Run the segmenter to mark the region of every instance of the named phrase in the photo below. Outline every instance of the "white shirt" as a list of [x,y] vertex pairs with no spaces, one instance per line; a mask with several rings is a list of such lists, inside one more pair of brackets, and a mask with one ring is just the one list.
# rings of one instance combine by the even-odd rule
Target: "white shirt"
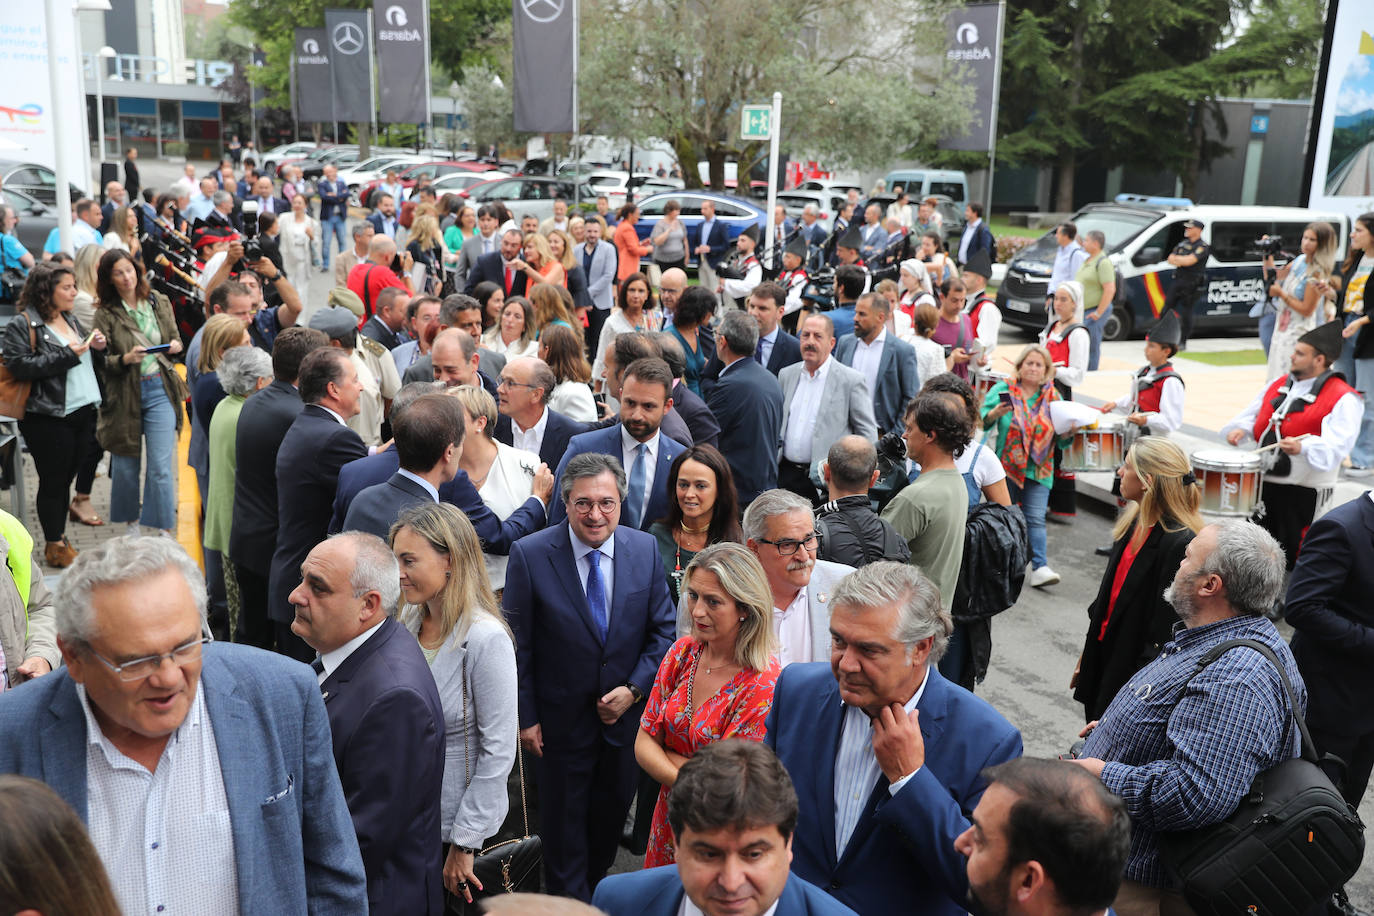
[[[1069,355],[1067,365],[1056,365],[1054,378],[1071,389],[1075,387],[1085,379],[1088,365],[1090,346],[1090,337],[1086,328],[1081,325],[1068,333]],[[1039,340],[1042,345],[1046,345],[1051,340],[1057,342],[1063,339],[1060,335],[1052,334],[1048,328],[1040,333]]]
[[[996,348],[1001,321],[1001,314],[993,300],[987,300],[978,313],[978,318],[975,329],[975,335],[986,351],[991,351]],[[974,296],[970,295],[964,309],[965,314],[972,314],[972,310],[975,303]]]
[[83,219],[75,219],[72,224],[72,241],[74,249],[79,251],[83,247],[90,244],[102,245],[103,239],[97,228],[92,226]]
[[[837,858],[842,855],[868,800],[883,774],[872,748],[872,727],[868,714],[858,707],[846,706],[834,774],[834,791]],[[903,705],[908,716],[917,706],[929,679],[928,673],[911,698]],[[889,793],[894,796],[920,768],[889,785]]]
[[958,259],[961,264],[967,262],[967,249],[977,230],[982,224],[981,218],[967,224],[962,235],[958,251]]
[[323,671],[317,673],[317,680],[322,684],[349,656],[366,642],[379,628],[384,619],[384,617],[370,628],[347,642],[343,645],[320,656],[323,667]]
[[856,347],[852,357],[851,367],[864,375],[867,383],[869,392],[874,394],[877,390],[877,381],[887,333],[884,327],[872,343],[866,343],[856,335]]
[[[1350,393],[1339,398],[1333,408],[1322,421],[1320,435],[1302,439],[1299,452],[1315,472],[1327,472],[1337,469],[1342,461],[1350,452],[1359,433],[1364,407],[1359,393]],[[1221,434],[1224,438],[1232,429],[1241,429],[1245,439],[1253,440],[1253,428],[1268,387],[1264,387],[1242,412],[1223,427]],[[1315,376],[1292,384],[1288,397],[1289,401],[1309,393],[1316,380]]]
[[438,491],[430,482],[419,476],[402,468],[397,470],[400,475],[422,486],[436,504],[440,501]]
[[347,423],[343,417],[335,411],[321,404],[314,405],[328,413],[342,425],[347,426]]
[[[684,891],[682,902],[678,911],[678,916],[705,916],[704,912],[693,903]],[[761,916],[776,916],[776,912],[778,907],[778,900],[774,904],[761,914]]]
[[803,364],[788,412],[782,454],[787,461],[810,464],[812,455],[812,442],[817,414],[819,410],[832,357],[828,356],[812,375]]
[[639,445],[643,445],[647,447],[644,457],[644,468],[645,472],[643,496],[644,503],[638,507],[638,516],[642,520],[653,490],[656,473],[657,458],[661,436],[659,431],[655,431],[654,435],[643,444],[633,438],[623,426],[620,426],[622,449],[622,460],[628,484],[637,457]]
[[[497,442],[497,453],[477,493],[482,501],[500,521],[504,522],[531,497],[533,476],[540,463],[538,454]],[[483,559],[491,588],[496,592],[504,588],[509,557],[483,552]]]
[[[1184,385],[1178,378],[1166,378],[1162,385],[1158,412],[1144,412],[1152,434],[1166,435],[1177,430],[1182,426],[1185,397]],[[1153,370],[1141,379],[1133,378],[1130,391],[1116,402],[1116,408],[1129,411],[1136,406],[1136,385],[1141,382],[1153,382],[1155,374]]]
[[536,422],[529,430],[522,429],[515,419],[511,419],[512,447],[538,455],[542,446],[542,441],[547,425],[549,413],[546,408],[541,410],[540,418]]
[[1056,246],[1056,252],[1047,294],[1052,296],[1062,282],[1072,280],[1083,263],[1087,258],[1087,253],[1075,240],[1066,246]]
[[572,548],[581,585],[585,595],[591,566],[588,556],[594,549],[599,549],[602,555],[599,561],[599,569],[603,582],[606,600],[606,611],[608,625],[614,590],[614,533],[598,548],[594,548],[583,542],[569,524]]
[[86,719],[87,745],[86,761],[88,825],[91,839],[103,862],[123,914],[188,913],[229,916],[238,912],[237,879],[230,813],[214,734],[201,689],[197,690],[185,720],[170,737],[153,773],[123,754],[102,734],[82,684],[75,687]]
[[808,586],[799,590],[786,609],[774,608],[773,628],[778,647],[777,656],[780,668],[796,662],[810,662],[813,658],[812,636],[810,623]]
[[227,252],[222,251],[213,255],[205,264],[198,278],[198,283],[202,288],[208,292],[208,284],[218,271],[227,256]]
[[761,351],[760,362],[766,368],[769,362],[774,345],[777,339],[779,328],[775,327],[769,334],[760,337]]

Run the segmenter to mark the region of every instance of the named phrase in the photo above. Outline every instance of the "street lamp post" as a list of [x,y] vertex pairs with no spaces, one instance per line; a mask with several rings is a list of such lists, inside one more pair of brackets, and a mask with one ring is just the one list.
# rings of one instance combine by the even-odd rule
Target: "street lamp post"
[[98,160],[103,163],[106,153],[106,149],[104,125],[103,92],[102,88],[104,64],[102,60],[115,58],[117,54],[113,48],[107,45],[100,48],[93,58],[93,68],[95,72],[95,90],[97,105],[96,120],[98,144]]

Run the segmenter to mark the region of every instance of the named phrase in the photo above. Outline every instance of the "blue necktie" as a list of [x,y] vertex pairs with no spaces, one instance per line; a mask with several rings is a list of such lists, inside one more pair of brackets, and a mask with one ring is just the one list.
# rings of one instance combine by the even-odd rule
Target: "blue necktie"
[[761,365],[763,365],[763,338],[760,337],[756,345],[756,350],[754,356],[755,360]]
[[587,555],[589,562],[589,569],[586,584],[586,596],[593,619],[596,624],[603,643],[606,638],[608,626],[608,618],[606,601],[605,586],[600,569],[601,551],[593,550]]
[[647,470],[647,444],[641,443],[636,448],[636,456],[629,477],[626,504],[626,521],[632,528],[639,528],[644,506]]

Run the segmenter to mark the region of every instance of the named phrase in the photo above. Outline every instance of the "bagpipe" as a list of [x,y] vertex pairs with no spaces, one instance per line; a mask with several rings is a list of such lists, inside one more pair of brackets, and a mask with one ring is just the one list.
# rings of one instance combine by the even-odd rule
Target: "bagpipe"
[[[136,211],[139,227],[139,238],[148,283],[151,288],[167,297],[172,305],[178,328],[186,344],[205,321],[205,299],[196,277],[198,269],[195,249],[191,239],[164,222],[153,227],[141,206]],[[173,209],[173,223],[180,222],[180,214]]]

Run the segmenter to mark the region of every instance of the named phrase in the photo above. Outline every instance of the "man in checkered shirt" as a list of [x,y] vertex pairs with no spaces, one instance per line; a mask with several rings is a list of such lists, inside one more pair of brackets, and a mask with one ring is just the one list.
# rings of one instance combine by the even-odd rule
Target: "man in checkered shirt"
[[1267,616],[1284,587],[1284,552],[1270,534],[1246,520],[1206,526],[1190,544],[1176,576],[1164,595],[1182,619],[1158,658],[1141,670],[1119,691],[1098,723],[1090,723],[1079,764],[1100,777],[1107,788],[1123,797],[1132,821],[1131,850],[1122,887],[1113,907],[1120,916],[1168,916],[1191,913],[1181,895],[1171,888],[1159,855],[1157,833],[1194,829],[1222,821],[1236,809],[1258,773],[1298,754],[1298,735],[1278,673],[1266,658],[1250,648],[1234,648],[1193,678],[1199,657],[1226,639],[1253,639],[1268,645],[1283,663],[1301,706],[1306,707],[1306,690],[1289,648]]

